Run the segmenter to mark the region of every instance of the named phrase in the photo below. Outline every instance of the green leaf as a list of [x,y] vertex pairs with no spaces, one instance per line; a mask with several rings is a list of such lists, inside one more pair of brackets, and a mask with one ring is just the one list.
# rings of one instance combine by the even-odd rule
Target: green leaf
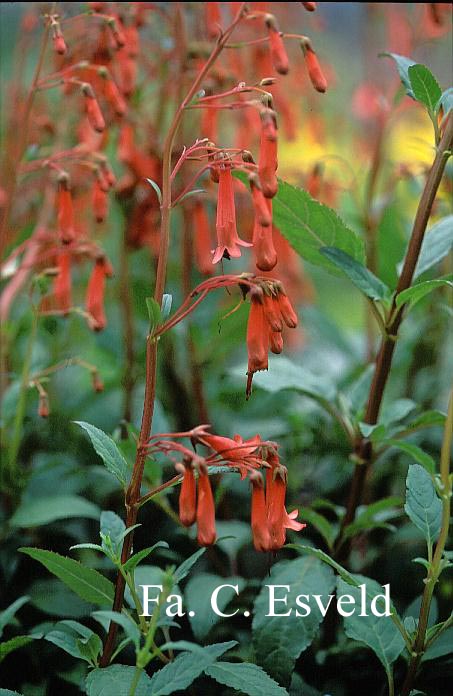
[[196,656],[191,652],[182,653],[173,661],[154,674],[151,680],[151,687],[146,696],[166,696],[177,691],[185,691],[199,675],[219,657],[237,644],[235,640],[229,642],[210,645],[202,648],[202,653],[197,651]]
[[424,468],[417,464],[409,466],[406,482],[406,499],[405,510],[410,519],[416,526],[423,533],[428,544],[432,545],[439,535],[441,526],[442,504],[437,494],[432,480],[430,476]]
[[315,528],[324,539],[330,549],[332,548],[336,536],[337,530],[324,516],[312,509],[303,507],[299,509],[299,513],[300,519],[302,519],[311,526]]
[[436,659],[444,656],[453,653],[453,627],[450,627],[443,632],[429,647],[422,657],[422,661],[426,661]]
[[[240,593],[246,584],[241,577],[230,577],[224,578],[214,574],[208,573],[199,573],[188,581],[184,592],[186,605],[194,612],[194,616],[189,616],[191,627],[196,639],[202,641],[208,634],[212,627],[218,623],[222,618],[217,613],[213,612],[209,599],[216,588],[222,585],[230,585],[237,586]],[[220,612],[223,612],[231,600],[237,596],[235,590],[231,588],[224,588],[218,593],[217,602]]]
[[70,590],[59,580],[54,578],[36,580],[29,589],[32,605],[40,610],[52,616],[70,618],[79,618],[88,615],[95,606],[88,604],[82,600]]
[[235,559],[239,551],[243,546],[251,541],[251,531],[250,524],[237,520],[220,520],[216,522],[217,531],[219,536],[216,544],[231,560]]
[[414,275],[414,280],[435,265],[451,252],[453,245],[453,215],[448,215],[437,222],[427,231],[424,237],[419,258],[417,264]]
[[170,294],[164,294],[162,300],[161,309],[161,313],[162,321],[166,320],[170,314],[172,305],[172,295]]
[[392,529],[391,525],[388,524],[388,520],[400,516],[402,502],[401,498],[395,496],[391,496],[366,506],[361,507],[357,510],[356,519],[344,529],[344,537],[348,538],[362,532],[378,528],[387,529]]
[[389,426],[402,420],[407,417],[407,415],[416,409],[417,405],[413,400],[405,398],[393,400],[385,406],[380,417],[379,422],[385,426]]
[[138,552],[129,558],[127,562],[123,566],[126,571],[127,572],[135,569],[139,563],[152,553],[155,549],[160,548],[169,548],[167,542],[159,541],[152,546],[144,549]]
[[420,428],[435,426],[444,426],[446,418],[445,413],[437,410],[429,410],[425,411],[409,423],[407,427],[413,430],[422,429]]
[[30,600],[30,596],[22,596],[16,600],[0,613],[0,637],[2,636],[3,630],[12,620],[17,611],[26,603]]
[[102,642],[99,636],[90,629],[75,621],[67,620],[59,622],[53,626],[51,630],[46,633],[44,637],[47,641],[52,643],[72,656],[83,660],[91,664],[95,664],[98,656],[102,648]]
[[287,696],[288,692],[280,686],[261,668],[257,665],[250,663],[238,663],[218,662],[206,669],[205,673],[218,682],[249,696],[283,696]]
[[442,278],[422,282],[399,293],[396,297],[396,303],[397,307],[401,307],[403,304],[410,303],[412,307],[421,299],[434,290],[440,287],[448,287],[453,290],[453,274],[451,274]]
[[155,329],[162,321],[162,316],[161,309],[159,305],[155,299],[151,297],[147,297],[145,300],[146,302],[148,313],[150,325],[150,333],[152,333]]
[[21,694],[18,692],[8,689],[0,688],[0,696],[23,696],[23,694]]
[[94,519],[99,519],[100,510],[98,506],[77,495],[59,495],[46,497],[24,502],[18,507],[10,521],[11,525],[17,527],[32,527],[47,524],[56,520],[77,517],[82,517]]
[[319,251],[324,247],[335,247],[345,252],[358,262],[365,263],[365,252],[363,240],[342,221],[334,210],[316,201],[305,191],[284,181],[279,180],[279,190],[273,201],[273,219],[276,226],[298,254],[311,263],[322,267],[338,276],[337,266],[328,258]]
[[92,616],[103,625],[105,621],[109,622],[112,621],[121,626],[130,640],[134,643],[135,647],[138,649],[140,642],[140,631],[132,618],[125,614],[109,610],[93,611]]
[[201,556],[205,553],[206,549],[205,547],[199,549],[182,563],[175,571],[173,576],[176,583],[178,583],[182,580],[188,575],[192,568]]
[[94,569],[86,567],[74,560],[70,558],[62,556],[54,552],[45,550],[28,547],[23,547],[18,550],[43,564],[47,569],[61,580],[74,592],[85,601],[102,606],[111,605],[114,595],[114,586],[110,581]]
[[415,64],[408,67],[408,76],[415,99],[426,106],[429,111],[434,113],[438,102],[442,94],[441,89],[435,77],[427,67],[421,64]]
[[389,439],[382,441],[381,445],[388,445],[397,448],[412,457],[417,463],[422,465],[427,470],[429,474],[433,475],[436,470],[436,465],[434,459],[429,454],[425,452],[418,446],[412,443],[395,439]]
[[[377,616],[372,613],[370,607],[365,606],[365,612],[355,612],[350,616],[343,618],[345,633],[350,638],[364,643],[373,650],[383,665],[387,675],[391,675],[391,666],[403,651],[405,647],[404,639],[394,624],[390,616]],[[337,590],[338,595],[349,595],[354,598],[356,608],[361,606],[361,590],[357,587],[353,587],[342,579],[338,577]],[[366,584],[366,596],[375,596],[383,594],[383,589],[378,583],[371,579],[360,575],[353,575],[354,579],[358,584]],[[376,610],[383,613],[383,607],[376,604]]]
[[[316,400],[327,401],[331,401],[335,398],[336,390],[332,381],[325,375],[312,373],[300,365],[297,365],[285,356],[277,356],[279,357],[269,359],[269,373],[259,372],[254,375],[254,386],[258,386],[268,392],[275,393],[285,389],[290,389],[295,390]],[[243,378],[243,370],[237,370],[236,373]]]
[[329,259],[339,268],[340,268],[356,287],[364,293],[368,297],[374,300],[382,300],[390,296],[390,289],[378,278],[362,264],[340,249],[335,247],[327,246],[320,248],[320,252]]
[[409,76],[409,67],[416,65],[416,61],[396,53],[385,52],[380,54],[380,56],[389,57],[395,61],[398,72],[401,80],[406,90],[407,95],[414,99],[415,97],[412,86]]
[[436,112],[441,106],[443,110],[444,118],[453,108],[453,87],[449,87],[442,93],[438,103],[436,106]]
[[7,641],[0,643],[0,663],[12,652],[28,644],[34,640],[33,636],[21,635],[22,636],[17,636]]
[[[114,664],[106,668],[100,669],[96,669],[89,673],[86,679],[86,696],[129,696],[130,690],[135,674],[135,667],[118,664]],[[155,696],[151,689],[151,680],[143,670],[135,691],[135,696]]]
[[103,461],[106,467],[110,473],[114,474],[120,483],[125,487],[128,479],[128,465],[113,439],[101,430],[88,423],[80,421],[74,421],[87,432],[94,448]]
[[145,181],[147,181],[155,191],[160,205],[162,205],[162,194],[161,190],[159,186],[153,179],[149,178],[145,178]]
[[[297,658],[311,643],[319,631],[319,626],[323,618],[319,608],[312,606],[310,614],[302,619],[296,616],[296,596],[302,594],[310,595],[317,594],[327,597],[335,584],[334,574],[327,566],[312,558],[304,557],[289,561],[282,561],[273,566],[269,576],[263,582],[263,587],[255,602],[253,625],[253,644],[258,664],[281,684],[288,685]],[[267,585],[286,585],[289,589],[276,590],[276,597],[287,596],[287,605],[275,602],[276,614],[283,614],[292,609],[291,616],[265,616],[269,613],[269,590]]]
[[113,549],[116,554],[120,553],[122,546],[123,536],[126,529],[125,523],[117,514],[112,511],[103,511],[100,516],[100,533],[102,540],[102,545],[105,550],[107,550],[106,540],[109,538]]

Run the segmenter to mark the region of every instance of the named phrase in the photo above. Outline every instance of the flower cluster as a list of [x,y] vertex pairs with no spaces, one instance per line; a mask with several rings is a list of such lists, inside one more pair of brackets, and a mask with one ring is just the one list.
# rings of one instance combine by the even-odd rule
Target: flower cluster
[[[147,451],[154,453],[159,451],[171,456],[174,452],[183,458],[174,464],[181,481],[179,500],[179,517],[182,524],[187,527],[197,524],[197,539],[200,545],[209,546],[216,542],[215,505],[211,484],[210,473],[217,471],[219,466],[227,467],[239,473],[242,480],[249,478],[252,488],[251,511],[251,524],[254,546],[259,551],[276,551],[284,545],[286,540],[286,529],[301,530],[306,525],[296,521],[298,510],[287,513],[285,504],[287,477],[287,469],[280,463],[275,442],[263,441],[259,435],[247,440],[238,435],[230,438],[207,433],[208,426],[204,425],[187,432],[152,436]],[[180,443],[180,438],[190,438],[193,446],[202,445],[211,452],[206,456],[201,456]],[[261,469],[265,471],[265,488],[262,474]]]

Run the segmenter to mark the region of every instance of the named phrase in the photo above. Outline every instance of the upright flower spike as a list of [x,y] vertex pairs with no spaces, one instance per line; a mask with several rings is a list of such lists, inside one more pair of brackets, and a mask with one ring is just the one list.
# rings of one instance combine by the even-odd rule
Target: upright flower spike
[[105,278],[112,276],[112,270],[110,265],[105,257],[102,256],[96,259],[88,284],[86,298],[86,310],[89,316],[88,320],[89,328],[95,331],[100,331],[104,329],[107,323],[104,308]]
[[259,472],[251,472],[250,479],[252,485],[251,508],[251,526],[253,542],[255,549],[262,552],[268,551],[271,546],[269,529],[268,525],[266,504],[263,479]]
[[304,56],[310,80],[314,88],[321,93],[325,93],[327,89],[327,81],[322,71],[316,54],[312,47],[310,40],[305,38],[301,42],[301,46]]
[[250,309],[247,328],[248,369],[247,374],[246,399],[248,399],[251,393],[253,376],[255,372],[268,369],[269,330],[264,313],[264,302],[263,291],[256,287],[251,289],[250,294]]
[[100,133],[104,131],[105,127],[105,121],[92,87],[87,83],[83,83],[82,92],[85,98],[86,111],[88,120],[91,126],[95,131]]
[[199,544],[203,546],[209,546],[215,543],[216,538],[215,517],[215,507],[213,495],[208,473],[205,467],[199,466],[198,491],[198,496],[196,517],[197,525],[197,539]]
[[262,109],[260,114],[261,122],[261,130],[259,160],[258,171],[263,193],[266,198],[272,198],[276,195],[278,188],[278,183],[276,173],[278,165],[277,152],[278,154],[277,133],[277,124],[275,110],[266,107]]
[[193,467],[191,461],[185,461],[183,465],[184,470],[179,499],[179,517],[181,522],[184,526],[189,527],[195,522],[197,513],[196,508],[196,482]]
[[66,173],[59,175],[58,182],[57,205],[57,221],[59,238],[63,244],[68,244],[72,242],[76,236],[74,222],[74,213],[72,196],[70,188],[69,177]]
[[233,182],[231,168],[227,166],[222,166],[219,170],[218,199],[217,204],[216,229],[217,235],[217,245],[212,262],[214,264],[224,258],[237,258],[241,256],[239,246],[249,247],[251,244],[240,239],[237,232]]
[[281,34],[275,17],[270,14],[266,14],[265,21],[268,31],[270,50],[272,63],[276,71],[280,74],[287,74],[289,71],[289,63],[287,54]]
[[71,293],[71,254],[65,249],[59,250],[57,261],[58,273],[55,277],[53,283],[53,292],[57,309],[63,312],[64,317],[69,313],[72,304]]
[[[253,230],[253,244],[257,268],[263,271],[271,271],[277,263],[277,254],[273,240],[273,230],[272,226],[264,226],[255,218]],[[269,214],[272,219],[272,200],[269,198],[264,198]]]

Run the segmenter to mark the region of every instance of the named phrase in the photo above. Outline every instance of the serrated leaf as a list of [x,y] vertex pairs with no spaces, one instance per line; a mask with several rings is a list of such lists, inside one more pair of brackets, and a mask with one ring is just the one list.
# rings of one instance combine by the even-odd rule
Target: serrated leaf
[[261,668],[257,665],[250,663],[239,663],[217,662],[206,669],[205,673],[218,682],[249,696],[284,696],[288,696],[288,692],[284,688],[280,686]]
[[316,201],[305,191],[284,181],[279,180],[279,187],[277,195],[273,198],[273,221],[276,226],[298,254],[311,263],[323,267],[335,275],[339,273],[337,267],[324,255],[319,251],[324,247],[335,247],[345,252],[361,264],[365,262],[365,252],[363,240],[344,223],[334,210]]
[[175,571],[173,576],[176,583],[178,583],[186,577],[189,573],[192,568],[201,556],[205,553],[206,549],[205,547],[199,549],[182,563]]
[[[86,696],[129,696],[130,690],[135,674],[135,667],[117,664],[101,669],[96,669],[89,673],[86,679]],[[137,686],[135,690],[135,696],[155,696],[151,690],[151,681],[145,672],[142,672]]]
[[437,222],[427,231],[424,237],[419,257],[414,275],[414,280],[442,260],[446,255],[450,253],[453,247],[453,215],[448,215]]
[[[311,613],[302,619],[295,616],[296,604],[296,596],[302,594],[318,594],[327,597],[335,584],[334,574],[327,566],[312,558],[303,557],[288,561],[282,561],[273,566],[269,576],[263,582],[263,587],[254,604],[253,633],[253,644],[258,664],[281,684],[288,685],[297,658],[311,643],[318,632],[323,617],[318,607],[312,607]],[[275,603],[277,614],[283,614],[292,609],[291,616],[265,616],[269,613],[269,591],[266,585],[287,585],[290,589],[280,589],[280,596],[287,596],[287,605]]]
[[58,578],[50,577],[52,578],[40,579],[34,582],[29,589],[32,605],[41,611],[55,617],[74,618],[78,618],[86,616],[94,609],[94,605],[90,605],[76,595],[64,584]]
[[[396,660],[405,648],[405,643],[403,637],[394,624],[390,616],[377,616],[372,612],[370,607],[365,607],[366,616],[355,612],[350,616],[343,618],[345,633],[350,638],[364,643],[373,650],[381,662],[387,674],[391,675],[391,666]],[[361,598],[361,590],[345,582],[342,578],[338,578],[337,591],[339,596],[348,594],[354,598],[356,607],[360,606]],[[383,589],[378,583],[371,579],[360,575],[353,575],[354,580],[360,584],[366,584],[366,596],[371,596],[383,595]],[[383,613],[382,607],[376,606],[378,612]]]
[[5,609],[0,613],[0,638],[3,633],[3,629],[9,624],[14,617],[16,612],[26,603],[30,600],[30,597],[27,595],[18,598]]
[[150,332],[151,334],[160,323],[161,323],[162,319],[161,309],[159,305],[156,300],[152,297],[146,297],[145,300],[148,312],[149,321],[150,325]]
[[395,53],[385,52],[379,55],[392,58],[395,62],[401,80],[406,90],[407,95],[414,99],[415,97],[409,76],[409,67],[416,65],[416,61],[415,61],[410,58]]
[[442,94],[441,89],[435,77],[427,67],[421,64],[415,64],[408,67],[408,76],[415,99],[427,107],[430,112],[435,112],[436,106]]
[[125,487],[127,482],[128,474],[128,465],[113,439],[101,430],[90,424],[82,421],[73,421],[88,433],[92,444],[95,450],[102,460],[110,473],[114,474],[120,483]]
[[425,452],[418,446],[412,443],[395,439],[386,439],[381,444],[397,448],[412,457],[415,461],[423,466],[427,470],[429,474],[435,474],[436,466],[434,459],[429,454]]
[[22,635],[20,636],[16,636],[10,640],[6,641],[0,643],[0,663],[11,653],[23,647],[33,641],[34,639],[32,636]]
[[66,519],[74,517],[82,517],[94,519],[99,519],[100,510],[98,506],[80,496],[74,495],[58,495],[56,496],[50,496],[24,502],[18,507],[10,521],[10,524],[15,527],[32,527],[47,524],[60,519]]
[[18,550],[43,564],[47,569],[61,580],[74,592],[85,601],[102,606],[111,605],[114,595],[114,586],[110,581],[94,569],[83,566],[82,564],[70,558],[62,556],[57,553],[50,551],[28,547],[23,547]]
[[341,249],[334,247],[325,246],[320,248],[320,252],[330,260],[335,265],[340,268],[356,287],[368,297],[374,300],[382,300],[389,297],[391,293],[389,288],[365,266],[357,261]]
[[431,546],[438,537],[440,532],[442,511],[442,504],[437,494],[432,480],[430,476],[424,468],[418,464],[414,464],[409,467],[406,481],[406,498],[405,511],[411,520],[419,530],[423,533],[428,544]]
[[407,303],[410,303],[412,307],[419,301],[434,290],[440,287],[448,287],[453,290],[453,274],[439,279],[431,280],[419,283],[399,293],[396,297],[396,304],[398,308]]
[[[102,647],[102,643],[99,637],[90,629],[75,621],[69,620],[65,620],[57,623],[44,635],[44,639],[60,648],[72,656],[84,660],[89,663],[94,663]],[[86,647],[89,642],[89,645],[86,651],[83,645]]]
[[167,542],[159,541],[152,546],[144,549],[136,553],[130,557],[123,567],[128,572],[135,569],[138,564],[153,552],[156,548],[169,548]]
[[193,653],[183,653],[170,663],[154,674],[151,680],[151,689],[146,696],[166,696],[177,691],[183,691],[210,665],[215,662],[217,658],[236,645],[236,641],[229,642],[210,645],[203,648],[203,654],[197,651],[195,659]]
[[[213,626],[217,624],[222,618],[217,613],[212,610],[209,599],[217,588],[221,585],[232,585],[238,587],[238,592],[241,592],[245,585],[244,580],[239,577],[231,577],[225,578],[209,573],[199,573],[188,581],[184,592],[186,605],[194,612],[194,616],[188,616],[195,638],[200,641],[204,640]],[[217,600],[217,605],[220,612],[223,612],[231,600],[237,595],[233,588],[229,587],[221,590],[218,595]]]

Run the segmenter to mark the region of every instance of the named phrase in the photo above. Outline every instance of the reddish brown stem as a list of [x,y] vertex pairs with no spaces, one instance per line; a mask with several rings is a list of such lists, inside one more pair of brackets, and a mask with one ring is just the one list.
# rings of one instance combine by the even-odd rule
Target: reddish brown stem
[[[389,322],[387,326],[387,335],[382,341],[376,360],[375,370],[369,394],[364,422],[371,425],[376,424],[390,371],[398,333],[404,314],[404,306],[398,309],[396,305],[396,295],[411,286],[412,281],[434,200],[442,178],[449,152],[453,146],[453,117],[451,114],[448,119],[433,163],[428,175],[416,214],[407,252],[392,305]],[[371,442],[362,436],[357,442],[355,452],[361,461],[355,466],[346,512],[342,522],[341,532],[354,520],[357,508],[362,500],[367,473],[372,463],[373,452]],[[341,549],[341,559],[347,558],[348,552],[347,544],[342,544],[342,532],[340,534],[337,552]]]

